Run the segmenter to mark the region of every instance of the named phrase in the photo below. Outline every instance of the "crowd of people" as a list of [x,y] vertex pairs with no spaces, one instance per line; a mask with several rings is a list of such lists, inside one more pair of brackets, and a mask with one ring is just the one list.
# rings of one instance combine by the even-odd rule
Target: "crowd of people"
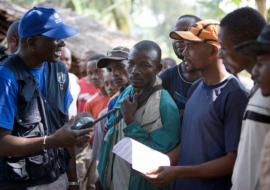
[[[50,190],[54,189],[109,190],[236,190],[270,190],[270,74],[270,26],[258,11],[247,7],[234,10],[219,21],[209,19],[203,20],[194,15],[183,15],[179,17],[168,36],[172,39],[172,47],[180,63],[178,64],[171,58],[162,58],[162,50],[156,42],[143,40],[135,44],[131,49],[121,46],[115,47],[105,54],[91,50],[83,53],[81,57],[79,77],[69,72],[72,64],[72,52],[65,46],[67,38],[77,34],[78,30],[65,24],[54,8],[34,7],[25,14],[22,19],[11,24],[7,32],[8,54],[2,47],[0,62],[0,165],[0,190]],[[134,170],[130,163],[112,152],[113,147],[126,136],[168,156],[170,160],[170,166],[161,166],[144,174]],[[94,127],[78,130],[71,130],[72,126],[85,117],[95,120],[104,116]],[[244,70],[252,75],[253,85],[247,85],[238,74]],[[112,113],[105,117],[108,112]]]

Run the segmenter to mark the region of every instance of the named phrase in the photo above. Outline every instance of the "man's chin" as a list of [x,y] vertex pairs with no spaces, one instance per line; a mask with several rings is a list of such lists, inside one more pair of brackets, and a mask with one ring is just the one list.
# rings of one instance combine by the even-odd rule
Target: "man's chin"
[[183,60],[184,58],[185,57],[181,54],[176,54],[179,59]]
[[135,88],[141,88],[141,86],[136,84],[130,84]]

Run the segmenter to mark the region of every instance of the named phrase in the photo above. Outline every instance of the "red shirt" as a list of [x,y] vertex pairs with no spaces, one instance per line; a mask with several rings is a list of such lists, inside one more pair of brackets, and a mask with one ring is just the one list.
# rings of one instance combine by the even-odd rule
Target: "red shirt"
[[78,81],[78,83],[80,87],[80,92],[78,96],[77,105],[77,113],[83,112],[85,104],[86,104],[87,100],[89,100],[95,93],[99,92],[99,89],[94,88],[90,82],[89,84],[86,80],[86,77],[84,77]]
[[101,97],[99,93],[97,93],[87,101],[84,108],[84,112],[88,112],[92,114],[95,118],[96,119],[97,119],[100,112],[107,107],[108,103],[110,99],[110,97],[109,96],[103,97]]
[[[108,103],[110,99],[110,97],[109,96],[105,97],[102,97],[98,94],[100,93],[97,93],[87,101],[84,108],[84,112],[88,112],[92,114],[95,118],[96,120],[98,117],[100,112],[107,107]],[[90,141],[91,146],[92,144],[94,139],[93,137]]]

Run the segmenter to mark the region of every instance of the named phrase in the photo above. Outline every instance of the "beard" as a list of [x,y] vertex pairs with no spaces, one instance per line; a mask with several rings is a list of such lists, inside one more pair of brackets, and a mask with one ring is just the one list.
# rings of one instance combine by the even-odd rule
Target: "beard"
[[184,55],[183,57],[182,52],[181,54],[174,50],[175,54],[179,59],[183,60],[184,59]]

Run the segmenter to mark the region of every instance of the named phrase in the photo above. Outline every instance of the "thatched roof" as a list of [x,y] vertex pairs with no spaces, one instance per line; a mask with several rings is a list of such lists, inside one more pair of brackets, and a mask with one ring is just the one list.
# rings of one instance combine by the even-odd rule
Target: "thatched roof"
[[21,18],[23,15],[27,10],[25,9],[24,8],[12,3],[7,3],[1,0],[0,1],[0,43],[6,36],[6,34],[7,30],[11,23]]
[[[67,48],[71,49],[72,53],[75,58],[80,58],[81,54],[86,51],[93,50],[101,53],[105,53],[114,47],[119,46],[124,46],[130,48],[137,42],[132,37],[118,30],[113,30],[98,21],[85,16],[78,15],[70,9],[66,9],[47,2],[38,5],[43,6],[55,8],[65,23],[78,29],[80,33],[72,37],[67,40]],[[23,15],[28,9],[25,8],[13,3],[4,2],[3,0],[0,0],[0,14],[2,21],[0,24],[6,25],[3,30],[4,35],[9,25],[14,21],[20,19]],[[5,18],[5,22],[3,22]]]
[[50,3],[39,4],[42,6],[55,8],[65,23],[78,29],[80,33],[72,37],[67,40],[67,47],[71,49],[72,52],[75,57],[80,57],[82,53],[86,51],[93,50],[101,53],[105,53],[114,47],[119,46],[124,46],[130,48],[137,42],[132,37],[118,30],[113,30],[98,21],[85,16],[82,16],[75,13],[70,9],[61,8],[54,5]]

